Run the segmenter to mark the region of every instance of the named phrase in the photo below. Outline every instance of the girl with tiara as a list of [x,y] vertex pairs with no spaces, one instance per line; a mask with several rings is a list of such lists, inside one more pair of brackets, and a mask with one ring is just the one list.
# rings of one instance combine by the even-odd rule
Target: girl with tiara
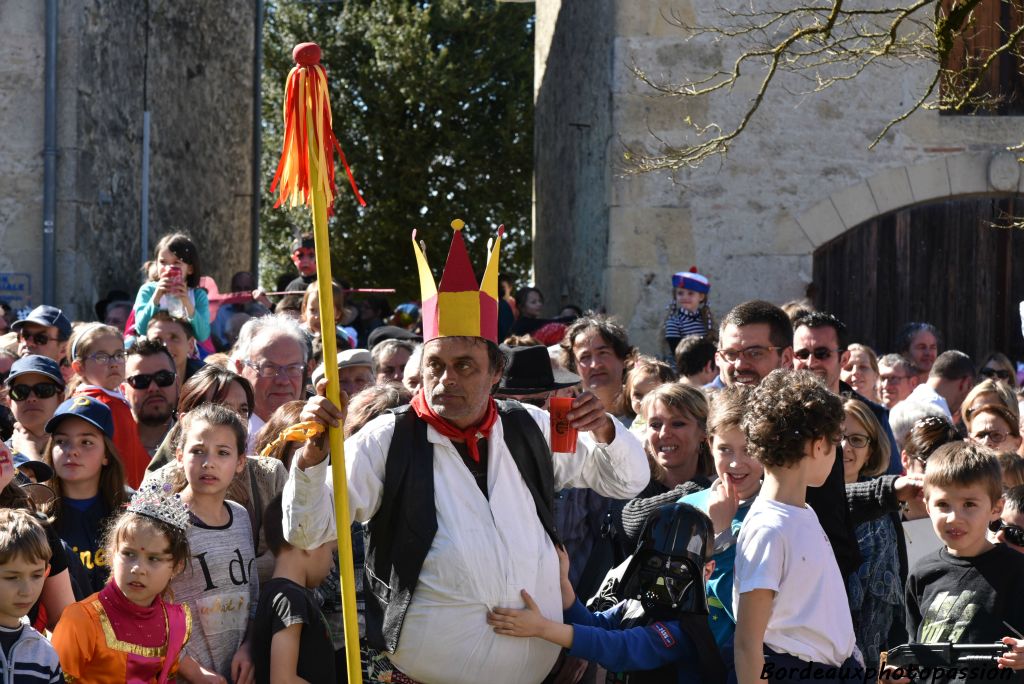
[[153,486],[140,490],[110,528],[106,538],[106,548],[111,561],[111,578],[102,590],[66,608],[53,634],[52,643],[57,651],[67,682],[151,684],[163,684],[179,676],[190,682],[225,684],[223,677],[202,668],[182,651],[191,633],[192,620],[188,607],[166,601],[164,595],[172,578],[184,569],[190,554],[187,533],[189,522],[188,512],[179,496],[169,494],[170,486]]

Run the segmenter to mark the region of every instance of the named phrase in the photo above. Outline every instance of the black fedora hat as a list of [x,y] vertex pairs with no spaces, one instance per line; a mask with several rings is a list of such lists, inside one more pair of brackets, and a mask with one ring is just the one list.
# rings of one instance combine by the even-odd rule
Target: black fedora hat
[[552,391],[572,386],[580,382],[581,378],[575,374],[561,369],[553,370],[547,348],[543,346],[503,347],[501,347],[507,358],[507,365],[502,379],[498,386],[497,393],[507,395],[526,395]]

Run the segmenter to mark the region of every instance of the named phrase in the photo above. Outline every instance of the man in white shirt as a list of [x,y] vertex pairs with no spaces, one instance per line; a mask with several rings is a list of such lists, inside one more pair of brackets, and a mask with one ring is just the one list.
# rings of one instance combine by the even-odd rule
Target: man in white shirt
[[961,404],[975,383],[976,371],[972,360],[961,351],[949,350],[939,355],[929,372],[927,382],[918,385],[905,400],[909,403],[926,404],[933,404],[941,410],[945,416],[956,422]]
[[[523,468],[528,456],[510,451],[510,442],[525,447],[523,436],[506,431],[510,412],[496,406],[490,391],[500,381],[505,360],[497,346],[497,240],[479,292],[460,235],[457,231],[438,292],[422,254],[418,253],[424,305],[423,385],[406,413],[380,415],[345,443],[350,513],[355,521],[369,521],[369,554],[385,554],[378,543],[394,541],[393,558],[383,567],[368,554],[366,572],[371,585],[367,609],[367,638],[385,642],[392,664],[406,676],[424,684],[516,684],[542,681],[555,663],[560,648],[542,640],[498,636],[486,623],[487,610],[497,606],[523,608],[521,590],[529,591],[547,618],[561,620],[559,565],[542,500],[563,487],[589,487],[608,497],[629,498],[643,489],[650,475],[641,443],[607,413],[595,395],[586,392],[575,400],[568,420],[580,433],[575,452],[550,455],[553,475],[550,492],[537,492],[537,481]],[[312,548],[335,536],[330,472],[323,453],[314,440],[297,452],[283,498],[287,541],[302,548]],[[427,467],[426,474],[401,491],[422,497],[423,487],[432,501],[410,502],[404,497],[387,498],[397,484],[385,476],[400,456],[390,445],[417,442],[408,432],[423,435],[433,463],[416,450],[408,469]],[[550,445],[550,417],[545,411],[527,405],[517,432],[533,431],[537,440]],[[310,400],[301,417],[335,424],[341,414],[324,397]],[[375,595],[384,617],[374,630],[370,614]],[[397,517],[392,537],[383,519]]]

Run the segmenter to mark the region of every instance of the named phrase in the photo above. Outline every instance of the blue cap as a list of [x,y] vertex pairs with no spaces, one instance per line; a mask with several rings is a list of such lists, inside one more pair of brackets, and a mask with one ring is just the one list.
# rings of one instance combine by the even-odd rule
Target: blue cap
[[19,469],[24,466],[31,470],[37,483],[43,483],[51,479],[54,475],[53,469],[45,462],[31,459],[19,452],[15,452],[12,457],[14,466]]
[[35,308],[24,318],[14,322],[11,327],[15,332],[26,323],[32,323],[47,327],[52,326],[58,328],[58,339],[65,340],[70,337],[72,330],[72,326],[71,322],[64,314],[61,309],[47,305],[40,305]]
[[12,365],[6,383],[8,387],[13,386],[15,380],[18,376],[31,373],[41,374],[54,380],[62,388],[66,385],[58,363],[48,357],[37,355],[29,355],[18,359]]
[[111,411],[105,404],[93,398],[79,395],[66,400],[58,406],[54,414],[46,424],[44,429],[48,433],[53,433],[60,422],[67,416],[76,416],[90,423],[98,428],[110,439],[114,439],[114,425]]

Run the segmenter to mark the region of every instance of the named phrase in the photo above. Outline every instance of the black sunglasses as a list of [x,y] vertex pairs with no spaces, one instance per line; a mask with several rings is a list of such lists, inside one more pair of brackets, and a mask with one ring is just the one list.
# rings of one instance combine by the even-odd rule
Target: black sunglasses
[[135,390],[144,390],[150,387],[151,383],[155,382],[158,387],[167,387],[171,385],[175,382],[175,373],[171,371],[162,370],[152,374],[139,374],[126,378],[126,382]]
[[812,350],[806,349],[802,349],[794,351],[794,356],[801,360],[806,360],[813,355],[816,360],[826,360],[832,357],[833,354],[839,352],[839,349],[831,349],[823,347],[817,347]]
[[55,396],[61,388],[57,384],[50,382],[42,382],[34,385],[18,384],[11,386],[9,390],[9,396],[14,400],[20,402],[26,400],[32,394],[41,399],[47,399]]
[[39,346],[45,345],[52,340],[59,340],[59,338],[51,337],[44,332],[34,333],[28,333],[23,330],[18,333],[21,339],[28,342],[30,341]]
[[996,377],[1002,380],[1008,381],[1011,376],[1010,372],[1006,370],[990,368],[981,368],[980,375],[990,379]]
[[1024,529],[1019,526],[1005,523],[1000,518],[991,522],[988,527],[990,531],[997,534],[1002,531],[1006,540],[1012,544],[1018,546],[1024,546]]

